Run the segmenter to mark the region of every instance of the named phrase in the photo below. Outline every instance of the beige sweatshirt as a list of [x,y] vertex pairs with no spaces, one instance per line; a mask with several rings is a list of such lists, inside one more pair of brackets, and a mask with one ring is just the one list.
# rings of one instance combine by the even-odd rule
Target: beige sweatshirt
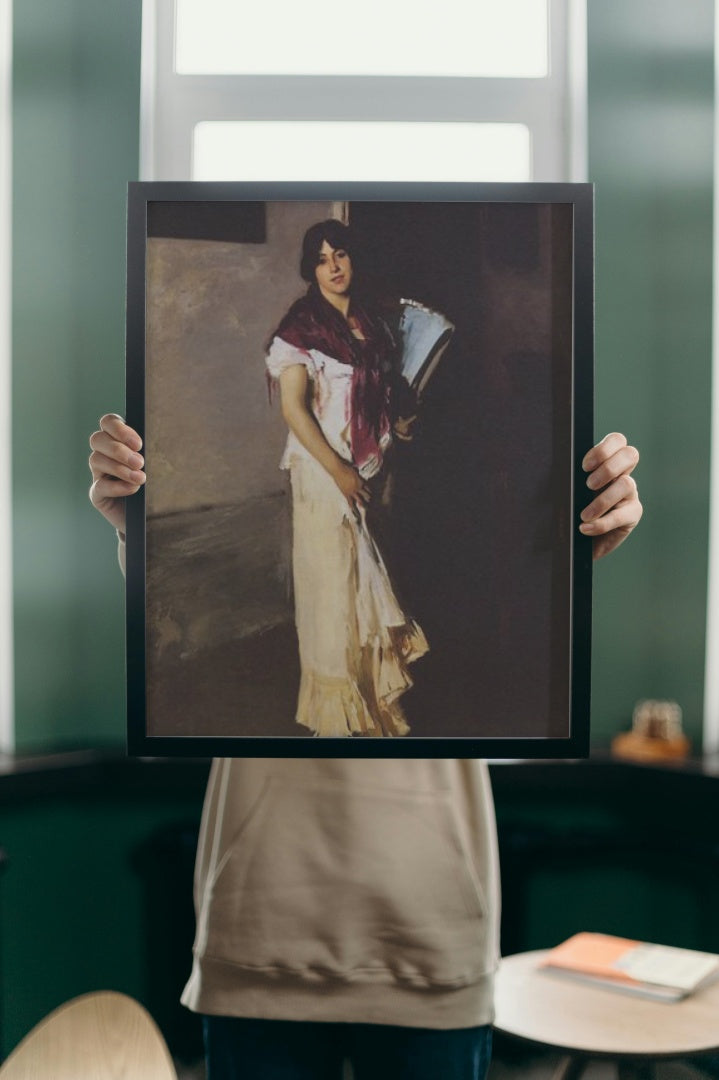
[[225,759],[214,761],[206,797],[196,867],[195,896],[197,923],[193,970],[182,999],[192,1010],[212,1014],[281,1019],[378,1023],[436,1028],[463,1027],[492,1022],[492,978],[498,957],[499,894],[494,811],[485,763],[459,760]]
[[492,1022],[493,975],[498,959],[500,900],[495,818],[486,763],[472,760],[232,759],[214,760],[205,799],[195,873],[196,938],[192,973],[181,999],[190,1009],[207,1014],[275,1019],[376,1023],[448,1029]]

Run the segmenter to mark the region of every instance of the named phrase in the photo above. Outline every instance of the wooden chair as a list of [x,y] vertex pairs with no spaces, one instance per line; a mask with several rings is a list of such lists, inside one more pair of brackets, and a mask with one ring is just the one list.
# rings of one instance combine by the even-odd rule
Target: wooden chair
[[177,1074],[165,1042],[157,1026],[145,1009],[131,998],[121,993],[103,991],[83,995],[64,1004],[52,1012],[25,1037],[0,1068],[0,1080],[177,1080]]

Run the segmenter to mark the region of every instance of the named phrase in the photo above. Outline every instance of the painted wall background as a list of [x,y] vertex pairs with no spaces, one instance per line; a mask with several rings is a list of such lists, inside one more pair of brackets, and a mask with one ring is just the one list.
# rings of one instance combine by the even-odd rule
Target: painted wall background
[[[163,451],[153,454],[153,486],[147,488],[147,512],[160,515],[227,505],[252,498],[266,498],[286,491],[286,475],[279,467],[287,434],[277,393],[271,405],[265,375],[264,356],[269,335],[292,302],[304,293],[306,286],[299,274],[299,255],[303,234],[310,225],[333,215],[331,202],[267,204],[267,238],[260,244],[151,238],[148,244],[147,279],[150,295],[146,410],[153,423],[147,432],[149,454],[153,443]],[[176,371],[176,387],[167,377]]]

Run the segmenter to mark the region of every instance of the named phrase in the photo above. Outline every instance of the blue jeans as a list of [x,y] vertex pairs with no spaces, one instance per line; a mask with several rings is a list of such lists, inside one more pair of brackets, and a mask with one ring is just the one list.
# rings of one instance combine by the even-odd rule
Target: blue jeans
[[203,1017],[207,1065],[207,1080],[342,1080],[344,1060],[352,1063],[354,1080],[484,1080],[490,1062],[492,1029],[490,1025],[452,1030],[444,1030],[350,1023],[304,1022],[207,1016]]

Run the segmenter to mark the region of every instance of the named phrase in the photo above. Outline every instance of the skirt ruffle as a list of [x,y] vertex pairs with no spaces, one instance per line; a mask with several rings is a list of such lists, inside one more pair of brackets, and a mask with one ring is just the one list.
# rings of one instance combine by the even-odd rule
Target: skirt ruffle
[[297,722],[322,737],[344,737],[356,735],[394,737],[408,734],[410,729],[399,701],[400,696],[413,685],[406,666],[426,653],[428,646],[424,633],[412,620],[398,631],[394,628],[383,637],[363,647],[356,668],[356,678],[349,674],[346,678],[328,677],[311,670],[302,670],[296,717]]

